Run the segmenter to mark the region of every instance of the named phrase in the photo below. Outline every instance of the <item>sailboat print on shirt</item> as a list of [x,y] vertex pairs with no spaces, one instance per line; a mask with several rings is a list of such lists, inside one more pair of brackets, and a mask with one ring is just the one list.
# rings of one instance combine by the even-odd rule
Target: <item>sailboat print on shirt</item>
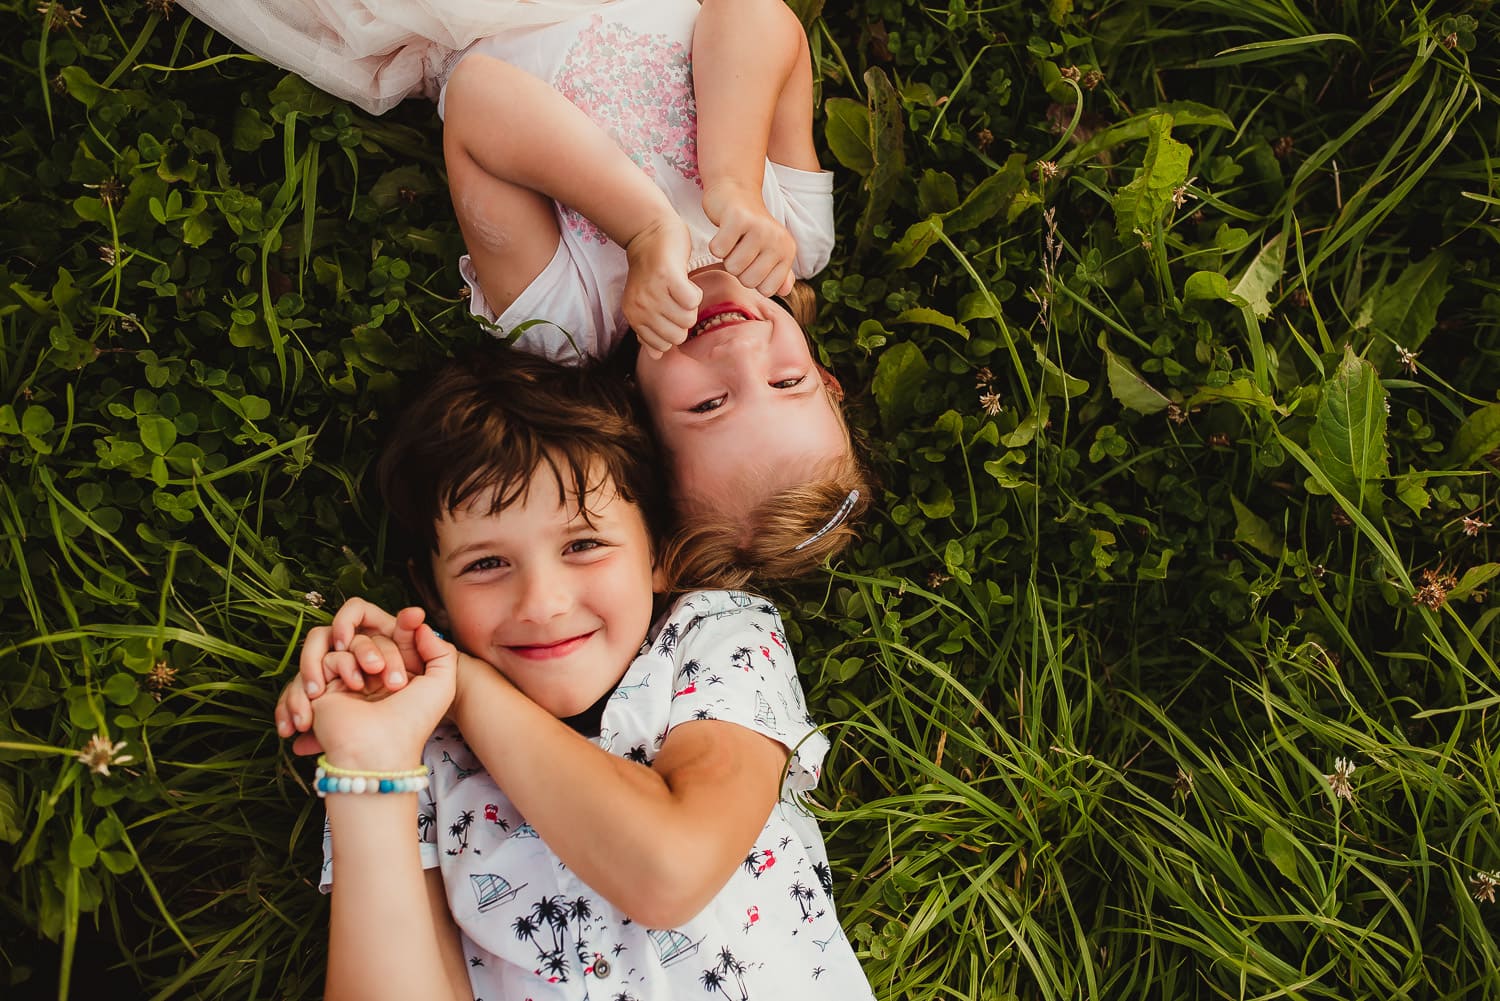
[[493,907],[514,899],[522,889],[529,885],[524,883],[514,888],[506,879],[496,874],[486,873],[470,875],[471,886],[475,893],[479,911],[483,912]]
[[704,939],[700,938],[697,942],[693,942],[682,932],[668,929],[660,930],[647,930],[647,935],[658,953],[662,966],[666,967],[689,958],[696,953]]

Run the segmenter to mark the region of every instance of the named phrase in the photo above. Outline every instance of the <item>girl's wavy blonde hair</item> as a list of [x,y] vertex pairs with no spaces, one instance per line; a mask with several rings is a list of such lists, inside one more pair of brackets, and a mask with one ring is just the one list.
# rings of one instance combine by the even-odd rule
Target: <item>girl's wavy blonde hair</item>
[[[846,454],[814,471],[806,481],[770,493],[747,511],[733,514],[734,504],[678,511],[680,526],[661,548],[659,565],[674,592],[701,589],[744,589],[754,581],[783,582],[808,576],[843,551],[857,538],[857,525],[870,506],[875,485],[862,456],[866,450],[850,430],[843,411],[841,388],[829,392],[849,444]],[[782,301],[804,331],[815,316],[816,298],[809,284],[799,281]],[[830,521],[856,490],[859,495],[837,525],[813,539]],[[721,485],[726,497],[750,485],[745,481]],[[743,480],[753,480],[756,472],[750,471]]]

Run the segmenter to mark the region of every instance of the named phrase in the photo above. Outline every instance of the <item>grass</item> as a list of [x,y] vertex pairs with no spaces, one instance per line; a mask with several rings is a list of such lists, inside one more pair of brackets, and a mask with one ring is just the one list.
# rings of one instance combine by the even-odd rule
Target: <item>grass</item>
[[[874,0],[843,8],[800,0],[816,60],[824,162],[836,168],[840,249],[823,277],[816,342],[853,397],[885,490],[862,544],[824,578],[779,593],[813,706],[835,743],[818,797],[845,925],[881,998],[1500,998],[1496,601],[1500,373],[1496,84],[1500,21],[1489,1],[1061,0],[917,6]],[[268,712],[302,632],[345,595],[404,596],[364,475],[402,379],[484,334],[467,321],[431,112],[415,103],[375,121],[237,53],[178,12],[122,0],[48,18],[18,0],[0,3],[22,29],[2,53],[8,102],[0,164],[0,874],[0,985],[9,997],[300,998],[319,994],[325,905],[311,884],[321,823],[300,763],[272,735]],[[95,733],[124,744],[106,777],[75,757]]]

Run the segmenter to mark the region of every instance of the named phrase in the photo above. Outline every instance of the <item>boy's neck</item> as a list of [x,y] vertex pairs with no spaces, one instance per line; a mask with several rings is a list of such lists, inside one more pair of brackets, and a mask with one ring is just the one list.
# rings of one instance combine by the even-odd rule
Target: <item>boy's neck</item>
[[591,739],[597,737],[601,731],[601,725],[603,710],[615,690],[611,689],[603,694],[593,705],[579,713],[561,720],[576,732],[583,736]]

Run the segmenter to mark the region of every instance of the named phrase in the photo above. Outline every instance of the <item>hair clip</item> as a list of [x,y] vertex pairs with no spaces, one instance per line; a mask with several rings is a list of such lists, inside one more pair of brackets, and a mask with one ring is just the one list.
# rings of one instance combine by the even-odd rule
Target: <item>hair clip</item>
[[818,540],[841,524],[847,518],[860,496],[858,488],[850,491],[839,507],[828,521],[810,536],[794,547],[793,552],[800,551]]

